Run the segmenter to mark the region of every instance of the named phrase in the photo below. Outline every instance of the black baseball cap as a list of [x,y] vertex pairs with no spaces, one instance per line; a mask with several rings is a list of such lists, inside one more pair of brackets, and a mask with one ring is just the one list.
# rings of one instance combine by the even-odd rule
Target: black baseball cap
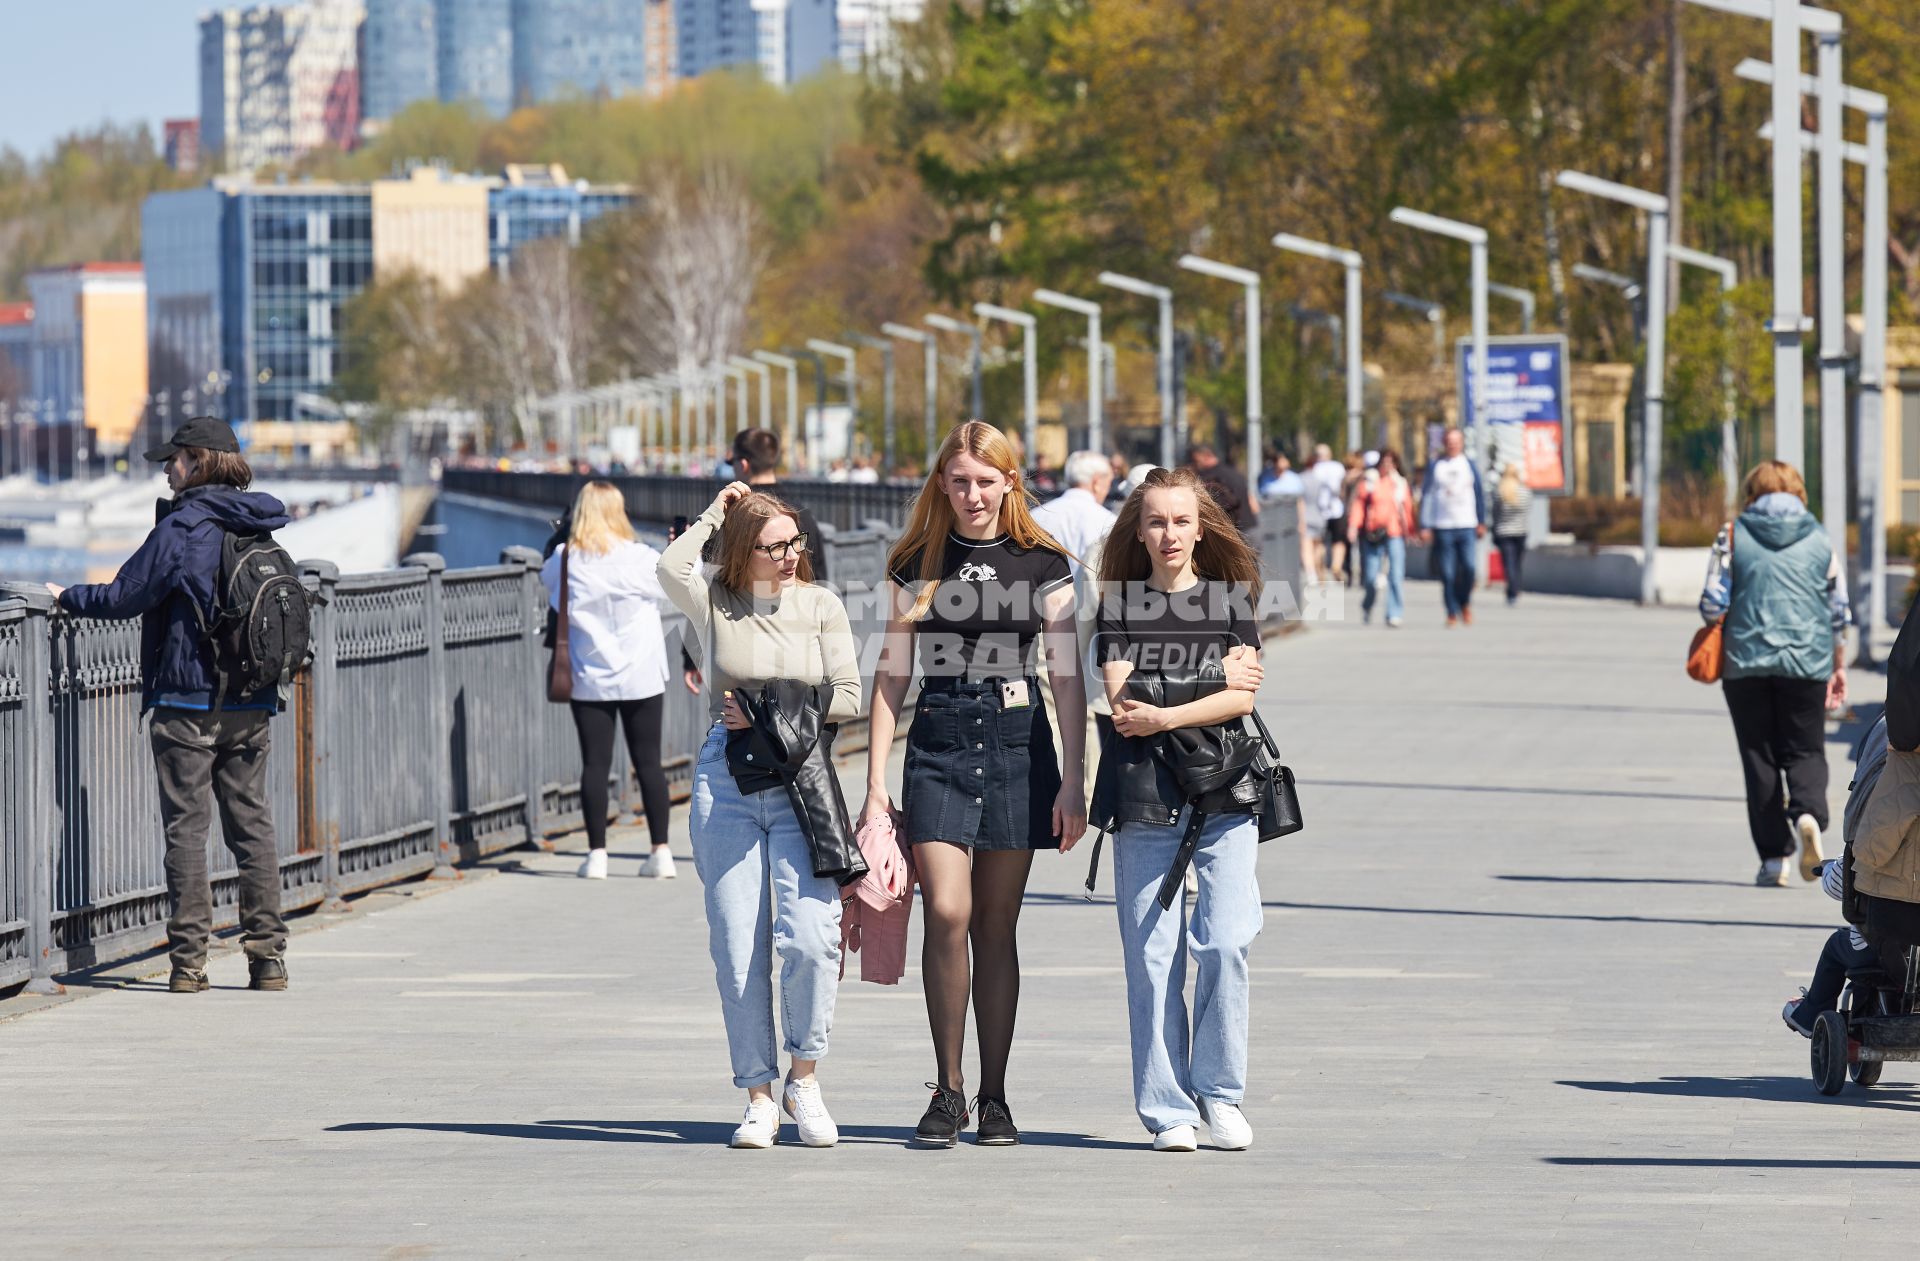
[[232,429],[222,420],[209,416],[190,417],[165,443],[147,450],[144,458],[149,461],[163,462],[169,459],[182,448],[193,448],[232,453],[239,452],[240,446]]

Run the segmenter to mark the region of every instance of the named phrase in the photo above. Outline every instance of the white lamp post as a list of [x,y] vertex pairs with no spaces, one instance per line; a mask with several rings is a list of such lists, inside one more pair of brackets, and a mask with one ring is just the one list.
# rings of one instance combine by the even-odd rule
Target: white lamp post
[[924,330],[893,322],[882,324],[882,331],[889,336],[921,345],[924,357],[923,368],[925,457],[930,463],[936,451],[938,364],[936,339]]
[[[783,444],[790,467],[801,467],[801,461],[795,457],[795,437],[799,424],[797,359],[764,350],[756,350],[750,353],[752,358],[771,367],[783,369],[786,377],[787,414]],[[813,463],[813,451],[805,452],[805,466],[809,472],[815,471]]]
[[1259,273],[1187,253],[1178,260],[1181,268],[1244,286],[1245,305],[1247,468],[1250,476],[1256,475],[1263,463],[1261,375],[1261,282]]
[[1345,357],[1347,428],[1347,445],[1349,450],[1359,450],[1362,443],[1364,400],[1364,366],[1362,360],[1362,306],[1361,283],[1362,258],[1357,252],[1328,245],[1285,233],[1278,233],[1272,239],[1272,244],[1280,249],[1342,265],[1345,271]]
[[895,380],[895,349],[891,341],[848,330],[843,335],[848,342],[879,351],[882,357],[883,369],[883,466],[890,476],[895,464],[896,442]]
[[[721,373],[735,382],[736,390],[735,422],[731,431],[717,435],[730,441],[732,436],[750,427],[749,416],[749,399],[747,373],[730,358],[716,365]],[[724,384],[721,388],[724,398]]]
[[1098,282],[1126,292],[1154,299],[1159,305],[1157,370],[1157,383],[1161,412],[1160,459],[1163,467],[1172,467],[1176,460],[1176,452],[1184,443],[1184,417],[1177,417],[1174,382],[1174,341],[1172,292],[1170,288],[1106,270],[1098,275]]
[[1445,371],[1447,364],[1445,322],[1445,309],[1441,304],[1398,291],[1386,291],[1380,296],[1389,303],[1415,312],[1428,321],[1432,328],[1434,343],[1434,367],[1437,372]]
[[1029,467],[1037,465],[1037,367],[1036,318],[1031,314],[983,302],[974,303],[974,312],[984,318],[1011,324],[1022,329],[1023,345],[1023,405],[1025,458]]
[[1487,233],[1482,228],[1403,207],[1395,207],[1388,216],[1394,223],[1468,243],[1470,247],[1472,415],[1465,418],[1467,454],[1477,463],[1481,462],[1483,445],[1488,439],[1487,354],[1488,314]]
[[1088,383],[1087,391],[1088,449],[1098,452],[1105,451],[1104,423],[1102,406],[1103,356],[1101,329],[1101,309],[1098,303],[1043,288],[1032,294],[1035,301],[1082,315],[1087,319]]
[[[844,366],[843,382],[850,415],[850,450],[852,433],[857,432],[858,410],[856,363],[856,352],[852,347],[811,337],[805,342],[806,348],[818,354],[838,359]],[[824,425],[824,414],[821,419]]]
[[758,377],[760,384],[759,428],[771,430],[771,368],[764,363],[745,356],[733,355],[727,360],[730,364],[745,371],[753,373]]
[[975,325],[937,313],[929,313],[923,317],[923,322],[929,326],[947,332],[967,336],[970,340],[971,414],[973,418],[984,419],[983,411],[981,330]]
[[[1739,476],[1737,440],[1737,405],[1730,357],[1723,357],[1721,368],[1723,407],[1721,443],[1721,468],[1728,512],[1735,508]],[[1730,327],[1732,315],[1727,293],[1738,284],[1738,269],[1734,261],[1676,244],[1669,244],[1668,256],[1677,262],[1710,271],[1718,277],[1721,296],[1719,318],[1723,331]]]
[[1666,306],[1668,200],[1663,196],[1571,171],[1559,171],[1555,181],[1563,188],[1628,205],[1648,214],[1648,279],[1646,285],[1646,367],[1643,380],[1642,503],[1643,560],[1641,590],[1641,603],[1652,604],[1657,596],[1656,574],[1663,425],[1664,353]]
[[1536,297],[1531,291],[1523,288],[1489,281],[1487,288],[1490,294],[1508,299],[1520,305],[1522,316],[1522,334],[1532,333],[1536,310]]

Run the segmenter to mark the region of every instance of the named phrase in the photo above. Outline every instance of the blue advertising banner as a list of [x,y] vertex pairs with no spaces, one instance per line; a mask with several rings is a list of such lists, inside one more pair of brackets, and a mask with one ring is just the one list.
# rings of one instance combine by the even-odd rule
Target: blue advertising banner
[[[1514,459],[1521,462],[1529,486],[1537,493],[1561,495],[1572,493],[1572,440],[1567,339],[1562,335],[1490,336],[1487,349],[1488,408],[1494,467]],[[1461,418],[1473,417],[1472,340],[1462,338],[1456,348]]]

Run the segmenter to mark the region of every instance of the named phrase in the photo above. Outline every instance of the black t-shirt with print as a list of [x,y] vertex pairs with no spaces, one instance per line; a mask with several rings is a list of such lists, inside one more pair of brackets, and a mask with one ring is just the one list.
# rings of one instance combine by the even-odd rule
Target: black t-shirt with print
[[1095,661],[1101,666],[1120,660],[1130,661],[1138,673],[1188,679],[1205,666],[1219,663],[1233,646],[1244,645],[1259,649],[1262,643],[1247,591],[1226,581],[1204,580],[1172,594],[1158,590],[1141,580],[1104,593],[1094,644]]
[[[927,678],[1014,679],[1033,673],[1033,643],[1042,626],[1044,599],[1072,581],[1068,557],[1049,548],[1023,548],[1006,536],[976,542],[950,533],[945,543],[938,584],[927,616],[915,626],[920,670]],[[921,552],[914,552],[890,573],[893,581],[910,593],[919,593]]]

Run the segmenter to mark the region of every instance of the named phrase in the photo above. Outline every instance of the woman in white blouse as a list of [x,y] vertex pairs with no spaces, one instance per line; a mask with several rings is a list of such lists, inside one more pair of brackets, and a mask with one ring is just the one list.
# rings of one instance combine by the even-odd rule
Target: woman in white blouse
[[661,759],[661,736],[668,665],[659,608],[666,597],[658,578],[660,553],[635,538],[619,488],[597,479],[583,486],[574,502],[568,539],[548,558],[541,573],[554,609],[559,609],[563,562],[567,573],[569,638],[572,672],[571,710],[582,752],[582,805],[590,849],[578,875],[603,880],[607,874],[608,789],[616,727],[623,727],[628,751],[639,783],[653,847],[639,874],[645,877],[671,878],[676,874],[668,842],[670,799]]

